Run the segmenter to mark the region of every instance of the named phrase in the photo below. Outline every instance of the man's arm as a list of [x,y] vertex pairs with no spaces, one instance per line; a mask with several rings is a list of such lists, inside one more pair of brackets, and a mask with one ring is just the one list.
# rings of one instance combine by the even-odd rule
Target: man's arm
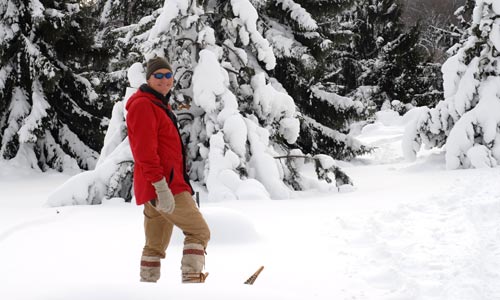
[[146,179],[151,183],[159,181],[163,178],[163,168],[161,167],[160,160],[157,149],[158,149],[158,132],[156,116],[155,116],[153,104],[141,101],[132,104],[129,108],[126,119],[131,149],[136,163],[136,167],[142,168],[143,173]]

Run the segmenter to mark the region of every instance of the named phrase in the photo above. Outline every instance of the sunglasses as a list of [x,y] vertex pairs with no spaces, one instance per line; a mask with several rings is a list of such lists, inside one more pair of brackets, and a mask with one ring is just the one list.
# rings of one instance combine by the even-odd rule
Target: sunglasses
[[172,78],[173,74],[170,72],[166,72],[168,73],[155,73],[153,74],[154,78],[159,79],[161,79],[165,77],[167,79],[168,79]]

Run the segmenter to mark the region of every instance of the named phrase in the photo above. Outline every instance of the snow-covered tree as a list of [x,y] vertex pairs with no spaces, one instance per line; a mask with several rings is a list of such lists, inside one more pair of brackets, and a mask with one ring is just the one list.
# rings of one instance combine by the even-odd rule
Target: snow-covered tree
[[344,85],[356,88],[348,90],[355,99],[361,99],[370,109],[375,111],[387,106],[405,113],[404,105],[422,106],[435,104],[441,95],[438,68],[434,65],[426,64],[427,55],[419,45],[420,26],[414,26],[408,29],[402,21],[402,6],[398,0],[357,0],[357,4],[352,13],[353,21],[345,26],[354,33],[354,38],[349,42],[353,53],[352,58],[346,59],[351,67],[346,69],[340,80],[347,81]]
[[[144,57],[129,67],[128,76],[131,86],[125,97],[124,102],[133,90],[145,82],[143,62],[155,56],[164,56],[172,63],[175,81],[172,97],[181,127],[181,133],[188,150],[190,178],[207,186],[209,199],[218,200],[224,199],[267,198],[280,199],[290,197],[291,189],[318,189],[329,191],[350,183],[350,179],[336,166],[332,157],[320,154],[314,155],[305,154],[292,146],[298,138],[300,123],[294,101],[270,71],[276,67],[276,58],[269,42],[263,35],[257,10],[250,0],[204,1],[167,0],[162,8],[143,18],[137,23],[115,30],[122,34],[119,38],[129,52]],[[83,203],[99,203],[103,197],[108,198],[124,192],[123,184],[130,188],[130,154],[124,128],[125,113],[122,102],[116,104],[111,121],[115,129],[108,131],[103,151],[96,170],[75,177],[83,180],[74,179],[53,194],[50,201],[52,205]]]
[[94,9],[98,14],[100,24],[109,26],[114,28],[118,28],[138,23],[143,16],[147,16],[161,7],[164,1],[162,0],[96,0],[94,3]]
[[449,50],[453,54],[442,67],[444,82],[445,99],[432,109],[425,108],[413,124],[407,128],[405,135],[404,149],[405,155],[409,158],[415,158],[423,143],[428,147],[444,147],[446,151],[446,165],[448,169],[478,167],[492,167],[498,165],[500,158],[500,72],[498,67],[500,62],[500,2],[492,0],[477,0],[474,8],[470,27],[467,31],[468,35],[461,43]]
[[366,153],[369,149],[349,135],[350,125],[355,121],[365,118],[365,109],[360,101],[355,101],[338,93],[344,89],[337,84],[329,81],[331,75],[346,67],[333,57],[345,57],[350,56],[347,47],[342,48],[349,33],[341,28],[341,24],[347,21],[342,15],[343,10],[352,7],[354,0],[344,1],[332,0],[318,1],[300,1],[285,0],[281,1],[267,1],[266,5],[261,7],[266,38],[271,42],[277,61],[277,65],[274,71],[274,76],[279,80],[294,99],[301,114],[301,134],[296,144],[304,151],[311,153],[325,153],[337,159],[347,160],[361,154]]
[[139,23],[144,16],[149,16],[155,11],[161,8],[164,2],[163,0],[144,0],[140,1],[136,0],[131,1],[127,0],[95,0],[92,9],[92,14],[95,24],[94,48],[99,49],[103,56],[101,60],[93,68],[93,76],[97,78],[99,83],[96,87],[96,91],[101,99],[114,103],[123,99],[128,82],[127,77],[127,71],[131,64],[143,58],[140,54],[132,50],[124,34],[129,28],[127,26]]
[[[409,105],[431,105],[436,103],[442,95],[439,71],[439,65],[426,63],[426,57],[419,44],[419,27],[406,28],[402,21],[402,7],[397,0],[337,0],[313,1],[297,0],[295,1],[269,1],[266,10],[266,37],[272,42],[278,59],[275,75],[295,99],[298,107],[304,116],[303,131],[312,133],[299,137],[299,145],[310,152],[318,151],[327,151],[339,159],[348,159],[367,151],[361,145],[340,139],[345,138],[353,121],[366,119],[368,115],[389,105],[403,113]],[[337,132],[335,137],[322,134],[318,136],[316,132]],[[307,122],[312,119],[315,123]]]
[[44,170],[51,168],[59,170],[70,170],[89,169],[95,166],[108,120],[105,116],[111,107],[104,105],[93,90],[93,83],[83,76],[92,58],[92,33],[88,29],[87,8],[80,5],[80,1],[72,0],[61,1],[15,0],[9,0],[0,2],[0,159],[17,159],[23,164]]

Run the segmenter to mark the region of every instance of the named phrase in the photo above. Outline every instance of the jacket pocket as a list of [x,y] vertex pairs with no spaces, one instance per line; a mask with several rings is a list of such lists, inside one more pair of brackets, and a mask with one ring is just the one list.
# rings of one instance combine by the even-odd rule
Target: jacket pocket
[[168,182],[169,183],[171,184],[174,177],[174,168],[171,169],[173,170],[171,170]]
[[[151,203],[154,201],[152,199],[149,203],[145,203],[143,212],[144,216],[148,219],[155,219],[161,217],[161,214],[155,209],[156,203],[155,204]],[[154,202],[156,202],[155,200]]]

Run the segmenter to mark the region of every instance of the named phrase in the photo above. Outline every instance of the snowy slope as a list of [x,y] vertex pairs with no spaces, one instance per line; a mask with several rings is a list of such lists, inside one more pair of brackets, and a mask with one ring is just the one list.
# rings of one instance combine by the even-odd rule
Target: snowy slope
[[[218,299],[496,299],[500,299],[500,193],[500,173],[498,168],[446,171],[444,154],[438,150],[420,152],[416,162],[408,163],[403,160],[400,147],[405,119],[386,113],[379,113],[379,121],[364,128],[359,137],[364,142],[379,147],[375,152],[341,166],[354,181],[356,189],[352,192],[327,195],[313,192],[299,192],[291,200],[258,200],[207,202],[203,194],[201,208],[211,228],[213,237],[209,245],[206,269],[211,273],[205,285],[181,285],[180,280],[181,233],[176,231],[162,268],[162,277],[157,284],[138,283],[138,267],[143,241],[141,208],[115,198],[98,206],[78,206],[51,208],[45,206],[47,195],[71,175],[55,173],[43,174],[17,168],[13,163],[0,162],[0,299],[107,299]],[[241,283],[262,264],[265,269],[252,287]]]

